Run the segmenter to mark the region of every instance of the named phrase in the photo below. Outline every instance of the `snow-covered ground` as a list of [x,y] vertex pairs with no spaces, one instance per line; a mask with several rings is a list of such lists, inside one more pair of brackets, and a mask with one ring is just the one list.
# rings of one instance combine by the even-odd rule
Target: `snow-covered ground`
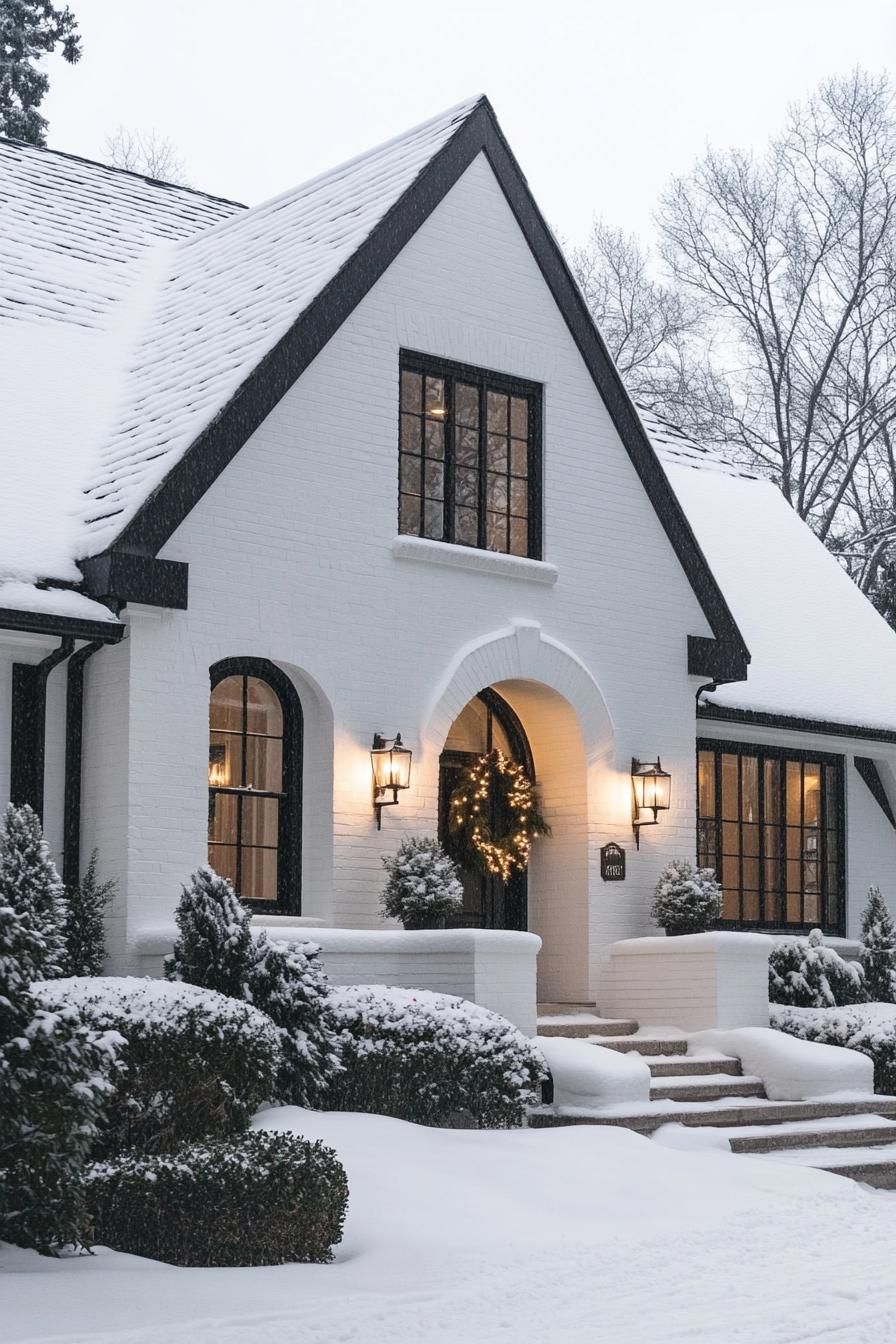
[[322,1138],[336,1148],[348,1171],[351,1195],[345,1237],[331,1266],[289,1266],[241,1270],[179,1269],[108,1252],[57,1262],[6,1247],[0,1253],[0,1334],[5,1344],[26,1340],[136,1344],[532,1344],[808,1344],[875,1344],[896,1337],[896,1283],[892,1274],[896,1200],[834,1176],[710,1150],[680,1151],[609,1126],[509,1132],[437,1131],[383,1118],[282,1108],[259,1116],[259,1124]]

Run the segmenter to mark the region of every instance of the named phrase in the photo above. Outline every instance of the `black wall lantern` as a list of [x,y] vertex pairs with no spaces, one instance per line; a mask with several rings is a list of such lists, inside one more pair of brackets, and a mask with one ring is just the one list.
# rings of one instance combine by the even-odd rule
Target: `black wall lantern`
[[[373,799],[377,820],[377,829],[381,829],[381,811],[383,807],[398,804],[398,791],[408,789],[410,782],[412,751],[402,745],[400,732],[392,739],[387,739],[376,732],[370,754],[373,773]],[[384,797],[391,790],[392,799]]]
[[643,762],[633,757],[631,769],[633,796],[633,828],[636,840],[636,847],[639,848],[640,828],[645,825],[657,825],[659,810],[669,810],[671,797],[671,775],[663,769],[659,758],[654,762]]

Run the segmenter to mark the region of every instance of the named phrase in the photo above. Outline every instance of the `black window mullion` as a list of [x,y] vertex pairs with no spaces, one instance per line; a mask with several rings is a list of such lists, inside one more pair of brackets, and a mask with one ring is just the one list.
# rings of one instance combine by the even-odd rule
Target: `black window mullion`
[[455,380],[453,376],[446,376],[444,381],[446,414],[445,419],[443,492],[444,496],[443,513],[443,539],[449,542],[456,541],[455,530]]
[[484,379],[480,379],[478,384],[480,413],[479,414],[479,460],[478,503],[478,549],[485,549],[487,542],[486,517],[487,485],[487,391]]
[[757,818],[759,825],[759,842],[758,846],[759,856],[759,925],[767,925],[768,919],[766,900],[766,758],[759,754],[756,760],[756,807],[760,811]]
[[529,395],[527,425],[528,433],[527,460],[528,535],[529,539],[528,553],[531,558],[541,558],[542,550],[542,479],[543,465],[540,438],[541,427],[538,423],[536,399]]
[[715,786],[716,797],[715,812],[715,824],[716,828],[715,843],[717,867],[717,875],[721,879],[723,872],[723,832],[724,828],[722,813],[722,784],[721,749],[714,750]]
[[820,918],[824,925],[830,924],[827,857],[827,767],[821,762],[819,768],[820,781],[819,802],[819,818],[816,863],[818,876],[817,882]]

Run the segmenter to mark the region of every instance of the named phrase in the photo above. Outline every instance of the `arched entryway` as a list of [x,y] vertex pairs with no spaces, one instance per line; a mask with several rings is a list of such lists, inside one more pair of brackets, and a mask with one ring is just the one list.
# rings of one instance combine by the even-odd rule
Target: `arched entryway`
[[[530,780],[535,781],[533,757],[522,723],[507,701],[495,689],[485,688],[468,703],[451,726],[439,761],[439,837],[451,853],[448,819],[450,798],[469,766],[483,755],[495,750],[523,766]],[[464,889],[464,911],[451,920],[452,925],[526,931],[527,925],[528,872],[515,872],[506,883],[495,875],[486,875],[471,867],[461,865],[461,878]],[[490,819],[494,827],[497,818]]]

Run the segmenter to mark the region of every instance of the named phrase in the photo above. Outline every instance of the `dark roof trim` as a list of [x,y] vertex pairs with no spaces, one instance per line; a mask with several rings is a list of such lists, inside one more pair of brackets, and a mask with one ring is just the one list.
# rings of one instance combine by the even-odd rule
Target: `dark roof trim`
[[173,609],[186,610],[188,605],[188,565],[183,562],[166,560],[115,550],[80,561],[88,595],[100,600],[113,600],[120,603],[133,602]]
[[854,756],[854,766],[868,787],[878,805],[892,827],[896,830],[896,818],[886,792],[884,784],[875,761],[871,758]]
[[[611,357],[599,335],[554,236],[543,219],[487,100],[483,98],[351,257],[253,371],[215,420],[207,427],[121,533],[113,548],[154,556],[251,435],[360,302],[480,152],[484,152],[619,433],[657,515],[681,563],[717,642],[724,646],[719,659],[731,670],[726,680],[743,680],[750,657],[745,642],[660,464]],[[712,676],[712,667],[700,665],[695,674]]]
[[896,730],[877,729],[866,726],[726,707],[701,702],[697,709],[698,718],[742,723],[796,732],[804,732],[885,742],[896,743]]
[[117,622],[93,621],[77,618],[0,608],[0,629],[52,635],[82,639],[108,644],[119,642],[124,634],[124,626]]

